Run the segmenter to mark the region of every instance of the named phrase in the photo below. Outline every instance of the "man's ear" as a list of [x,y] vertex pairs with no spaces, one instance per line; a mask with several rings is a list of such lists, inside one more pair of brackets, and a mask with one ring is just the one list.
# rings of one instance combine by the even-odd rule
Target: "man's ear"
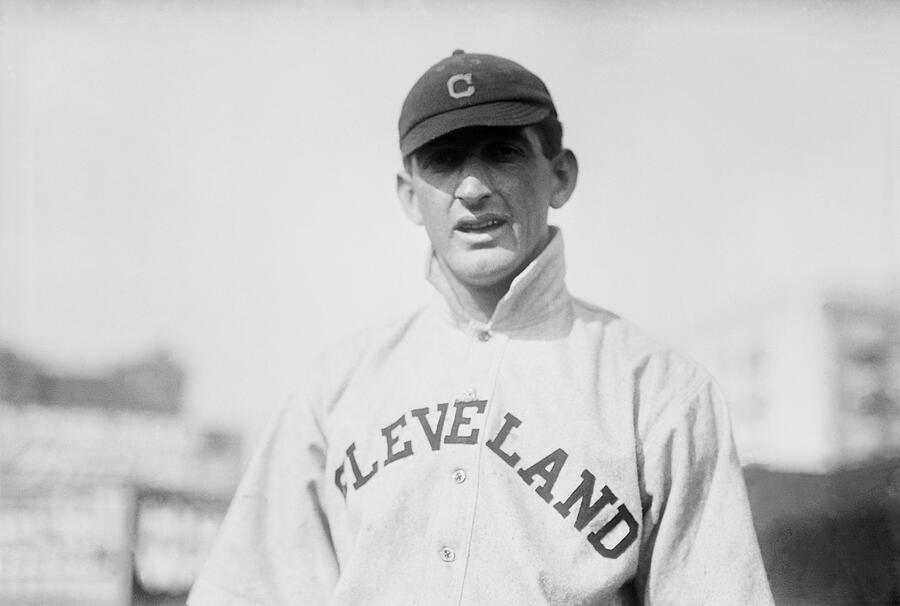
[[412,177],[407,170],[403,170],[397,173],[397,194],[402,208],[407,217],[416,225],[422,225],[423,221],[422,215],[420,211],[417,198],[415,195],[412,182]]
[[558,209],[566,204],[573,192],[577,183],[578,173],[578,165],[577,158],[571,150],[567,149],[563,149],[551,162],[555,178],[555,188],[550,203],[551,208]]

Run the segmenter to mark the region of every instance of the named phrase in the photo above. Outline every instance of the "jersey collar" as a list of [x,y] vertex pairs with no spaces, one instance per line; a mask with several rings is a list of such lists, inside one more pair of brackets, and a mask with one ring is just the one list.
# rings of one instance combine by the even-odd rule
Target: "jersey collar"
[[546,247],[512,282],[509,290],[499,302],[492,317],[486,324],[475,320],[466,312],[453,291],[443,269],[436,259],[433,249],[429,248],[426,269],[426,278],[436,289],[445,303],[445,307],[453,319],[463,324],[470,324],[487,329],[511,330],[532,325],[544,320],[565,304],[569,296],[565,286],[565,271],[564,248],[562,233],[556,226],[550,226],[551,238]]

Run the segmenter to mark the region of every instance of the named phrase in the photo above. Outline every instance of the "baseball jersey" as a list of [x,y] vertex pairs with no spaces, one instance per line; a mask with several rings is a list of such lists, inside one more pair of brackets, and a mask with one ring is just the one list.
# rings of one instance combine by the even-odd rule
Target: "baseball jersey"
[[302,387],[273,422],[239,486],[208,561],[190,595],[190,606],[307,605],[624,605],[765,605],[773,603],[762,565],[725,406],[712,379],[692,361],[654,342],[622,318],[572,297],[565,288],[563,240],[554,227],[550,244],[516,279],[486,324],[473,320],[463,311],[438,263],[432,258],[428,276],[441,296],[415,312],[336,347],[303,373]]

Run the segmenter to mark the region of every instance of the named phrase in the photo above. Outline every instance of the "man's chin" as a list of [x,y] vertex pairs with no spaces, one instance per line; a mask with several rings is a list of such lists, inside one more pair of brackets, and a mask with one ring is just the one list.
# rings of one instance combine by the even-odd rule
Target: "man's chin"
[[460,280],[472,286],[480,288],[491,288],[506,284],[514,277],[519,264],[515,256],[507,250],[495,250],[488,251],[474,251],[467,254],[467,258],[453,268],[454,272]]

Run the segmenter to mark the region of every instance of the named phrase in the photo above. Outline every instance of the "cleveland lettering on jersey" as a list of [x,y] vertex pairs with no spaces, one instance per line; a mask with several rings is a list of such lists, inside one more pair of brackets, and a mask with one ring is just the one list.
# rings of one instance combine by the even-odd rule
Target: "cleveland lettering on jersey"
[[[522,425],[522,421],[510,412],[504,414],[503,424],[494,436],[485,441],[484,445],[519,476],[527,487],[534,485],[534,492],[563,519],[567,519],[577,505],[573,526],[578,532],[582,531],[598,517],[603,522],[599,528],[588,533],[586,539],[598,554],[607,558],[617,558],[637,539],[640,526],[624,503],[616,505],[618,499],[608,485],[599,486],[599,496],[594,500],[597,477],[587,469],[581,471],[581,482],[562,499],[556,497],[566,492],[555,491],[558,479],[569,457],[569,453],[560,447],[528,465],[518,465],[522,459],[518,453],[503,448],[510,435]],[[439,451],[444,444],[459,445],[478,445],[481,430],[474,421],[485,413],[487,401],[483,400],[454,401],[449,430],[444,433],[450,403],[437,403],[434,408],[417,408],[410,411],[410,416],[418,420],[421,432],[432,451]],[[406,413],[380,430],[383,440],[384,460],[374,460],[364,473],[356,454],[356,443],[352,442],[345,451],[344,461],[335,469],[334,483],[346,501],[350,486],[357,491],[367,484],[381,469],[415,454],[412,440],[404,439],[409,437]],[[352,479],[345,477],[348,462]],[[601,517],[601,512],[608,509],[611,515]]]

